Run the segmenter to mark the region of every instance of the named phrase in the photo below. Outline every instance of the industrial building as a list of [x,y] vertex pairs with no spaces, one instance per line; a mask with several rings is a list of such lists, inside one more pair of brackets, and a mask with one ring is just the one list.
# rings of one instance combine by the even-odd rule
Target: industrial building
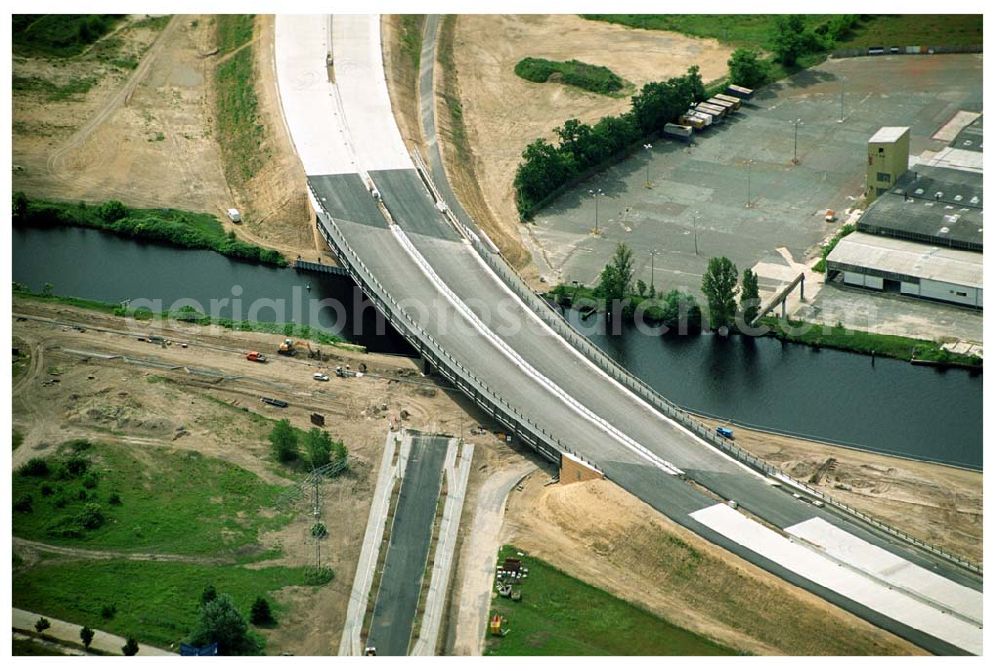
[[981,116],[961,130],[950,144],[927,163],[917,161],[909,165],[909,129],[904,127],[883,127],[869,139],[866,195],[871,204],[857,222],[857,231],[844,237],[829,254],[826,261],[826,280],[841,280],[844,284],[980,308],[983,304],[983,228],[982,121]]
[[950,168],[918,165],[899,178],[892,189],[877,199],[858,221],[858,230],[876,235],[899,238],[939,246],[983,252],[983,174]]
[[899,178],[907,172],[909,158],[910,136],[909,127],[883,127],[869,139],[866,179],[866,199],[871,202],[893,187]]
[[983,304],[983,267],[981,254],[947,247],[931,246],[919,242],[855,232],[842,239],[828,256],[826,273],[828,280],[840,277],[845,284],[981,308]]

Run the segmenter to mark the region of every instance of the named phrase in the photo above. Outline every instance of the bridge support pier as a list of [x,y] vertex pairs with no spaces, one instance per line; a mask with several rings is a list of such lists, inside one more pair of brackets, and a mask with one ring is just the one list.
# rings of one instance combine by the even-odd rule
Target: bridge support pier
[[420,360],[420,368],[422,373],[426,376],[431,375],[434,371],[433,367],[428,359],[421,355]]

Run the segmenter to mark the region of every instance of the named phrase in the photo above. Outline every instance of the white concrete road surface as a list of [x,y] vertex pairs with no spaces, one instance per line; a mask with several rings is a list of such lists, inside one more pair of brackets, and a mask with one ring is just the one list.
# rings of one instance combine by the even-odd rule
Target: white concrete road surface
[[[788,529],[804,534],[800,539],[786,537],[722,503],[692,513],[691,517],[720,534],[799,575],[896,621],[929,634],[976,655],[982,655],[982,625],[941,608],[915,593],[899,589],[885,579],[889,568],[901,568],[910,563],[897,558],[890,564],[882,554],[860,546],[861,540],[847,541],[840,533],[830,532],[827,525],[811,520]],[[936,593],[948,596],[962,587],[934,584]],[[911,586],[922,577],[911,574],[903,579]],[[820,549],[831,549],[836,555],[827,555]],[[874,572],[883,572],[880,580]]]

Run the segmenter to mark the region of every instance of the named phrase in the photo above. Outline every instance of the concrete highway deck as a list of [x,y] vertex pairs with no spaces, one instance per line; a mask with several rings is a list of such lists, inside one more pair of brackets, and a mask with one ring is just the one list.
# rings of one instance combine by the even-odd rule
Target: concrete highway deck
[[[318,127],[304,114],[287,111],[310,103],[312,91],[298,100],[294,86],[280,84],[282,74],[297,71],[295,59],[307,56],[283,45],[299,34],[311,36],[324,17],[278,17],[276,28],[279,85],[289,127],[302,158],[316,202],[321,227],[334,227],[386,295],[393,298],[424,333],[507,404],[511,413],[563,442],[565,447],[600,467],[610,478],[676,521],[763,567],[929,649],[945,653],[981,651],[966,635],[956,638],[933,622],[904,623],[849,596],[879,582],[877,577],[860,569],[851,576],[857,583],[854,590],[838,590],[769,557],[692,514],[714,507],[719,501],[676,476],[681,472],[722,498],[738,500],[740,506],[781,529],[818,519],[952,581],[982,591],[980,578],[942,564],[931,555],[889,539],[854,520],[798,500],[664,416],[616,382],[556,334],[508,289],[438,210],[416,171],[400,158],[401,139],[393,126],[393,137],[384,137],[386,119],[392,120],[381,67],[378,25],[371,17],[335,17],[331,46],[315,44],[309,61],[333,55],[339,114]],[[370,181],[380,191],[387,213],[376,208],[366,185]],[[331,161],[314,147],[323,146],[330,152],[355,152]],[[353,167],[340,173],[329,169],[331,165]],[[351,139],[342,142],[345,128]]]

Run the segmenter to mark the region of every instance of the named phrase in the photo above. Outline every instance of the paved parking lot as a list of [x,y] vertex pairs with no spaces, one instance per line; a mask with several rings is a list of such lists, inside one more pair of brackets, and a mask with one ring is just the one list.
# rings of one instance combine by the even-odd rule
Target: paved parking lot
[[[784,246],[799,263],[841,222],[826,224],[821,213],[830,208],[843,215],[863,192],[867,139],[882,125],[911,125],[911,154],[938,150],[947,144],[930,137],[959,110],[982,110],[982,56],[964,55],[870,57],[831,61],[760,91],[753,102],[720,126],[701,133],[690,150],[672,140],[657,140],[650,152],[642,152],[585,182],[538,214],[528,233],[544,251],[535,250],[535,259],[548,282],[574,280],[593,285],[618,242],[625,242],[636,252],[636,276],[649,283],[652,262],[657,289],[681,288],[700,293],[700,281],[710,256],[727,255],[741,269],[763,260],[782,261],[774,250]],[[793,164],[796,119],[798,165]],[[598,188],[604,193],[597,201],[588,193]],[[840,123],[842,91],[845,121]],[[594,237],[595,212],[600,236]],[[652,187],[646,188],[647,168]]]

